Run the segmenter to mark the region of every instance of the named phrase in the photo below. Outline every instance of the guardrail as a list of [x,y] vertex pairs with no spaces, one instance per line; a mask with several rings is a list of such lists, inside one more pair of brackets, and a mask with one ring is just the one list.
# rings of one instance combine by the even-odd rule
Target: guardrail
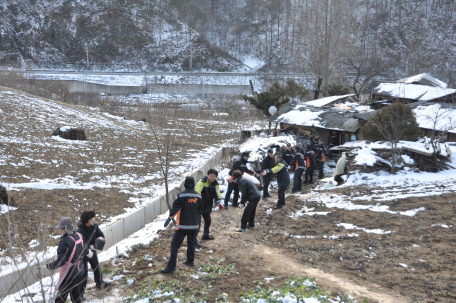
[[[106,239],[106,243],[104,249],[108,249],[137,231],[141,229],[147,224],[153,221],[160,215],[168,211],[168,209],[165,196],[161,196],[150,203],[133,212],[123,215],[120,219],[103,230]],[[37,268],[35,263],[31,263],[31,265],[0,277],[0,296],[12,294],[39,281],[36,277],[33,269]],[[207,172],[211,168],[216,167],[223,159],[229,148],[223,148],[209,159],[200,167],[191,174],[197,180],[201,179]],[[170,203],[176,198],[178,193],[184,189],[182,181],[179,187],[169,191]],[[42,264],[52,262],[56,256],[54,256],[44,261],[40,262]]]

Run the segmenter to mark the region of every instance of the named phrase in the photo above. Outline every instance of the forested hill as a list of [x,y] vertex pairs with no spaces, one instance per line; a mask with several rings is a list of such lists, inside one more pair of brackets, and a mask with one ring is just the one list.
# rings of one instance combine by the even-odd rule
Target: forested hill
[[[393,62],[396,69],[408,74],[437,70],[444,71],[456,70],[456,1],[448,0],[211,0],[2,0],[0,6],[1,23],[0,58],[1,63],[33,63],[38,65],[65,64],[84,64],[86,57],[85,46],[89,47],[90,61],[101,65],[131,65],[140,67],[177,69],[189,67],[191,57],[193,68],[218,70],[246,68],[241,62],[250,56],[264,62],[265,68],[276,70],[306,70],[316,73],[326,73],[321,71],[315,72],[318,62],[333,71],[347,58],[362,57],[379,59],[383,62]],[[322,61],[321,56],[334,57],[330,62]]]

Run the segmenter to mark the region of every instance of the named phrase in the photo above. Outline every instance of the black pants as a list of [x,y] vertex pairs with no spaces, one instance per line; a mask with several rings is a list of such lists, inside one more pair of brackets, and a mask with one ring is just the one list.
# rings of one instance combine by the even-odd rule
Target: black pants
[[103,282],[102,276],[100,268],[98,259],[97,254],[94,250],[93,252],[93,256],[89,260],[89,258],[85,256],[83,260],[84,268],[82,285],[81,289],[81,293],[82,295],[85,293],[88,275],[88,264],[90,264],[92,270],[94,275],[94,279],[97,286],[100,287],[102,286]]
[[327,156],[328,158],[332,158],[332,150],[329,149],[335,146],[333,145],[332,145],[328,147],[327,152]]
[[319,170],[319,173],[318,178],[321,179],[324,177],[323,169],[324,165],[324,162],[320,161],[317,161]]
[[82,303],[81,298],[83,294],[82,291],[83,274],[81,270],[81,272],[75,276],[73,275],[65,278],[60,286],[57,294],[55,299],[55,303],[62,303],[66,302],[69,293],[72,303]]
[[301,179],[303,172],[304,174],[304,169],[302,168],[297,168],[294,174],[293,187],[292,191],[300,191],[302,190],[302,186]]
[[[203,232],[203,236],[209,236],[209,229],[211,225],[211,215],[209,214],[203,214],[200,216],[199,223],[200,228],[201,226],[201,216],[204,220],[204,225]],[[195,234],[195,238],[196,240],[198,233],[199,235],[199,229],[198,229]],[[197,243],[197,240],[196,241]]]
[[184,240],[187,236],[187,260],[190,262],[194,262],[195,255],[195,251],[194,240],[196,237],[197,230],[190,230],[180,229],[176,230],[171,243],[171,249],[170,258],[167,265],[168,268],[175,268],[177,259],[178,251]]
[[242,217],[241,220],[241,228],[245,229],[247,226],[248,222],[249,226],[254,227],[254,223],[256,211],[257,206],[260,200],[260,197],[259,197],[249,201],[248,205],[244,208],[244,212]]
[[285,205],[285,191],[287,190],[288,186],[279,186],[278,193],[278,200],[279,198],[278,203],[280,205]]
[[267,197],[269,196],[268,189],[270,182],[270,177],[266,175],[267,176],[262,176],[263,180],[263,197]]
[[[307,167],[306,171],[305,172],[305,181],[303,182],[308,183],[313,183],[313,174],[314,168],[312,167]],[[310,177],[310,181],[309,179]]]
[[238,184],[233,182],[229,182],[226,195],[225,194],[225,199],[224,204],[227,208],[231,194],[233,191],[234,189],[234,196],[232,205],[235,206],[239,205],[238,204],[239,193],[239,189]]

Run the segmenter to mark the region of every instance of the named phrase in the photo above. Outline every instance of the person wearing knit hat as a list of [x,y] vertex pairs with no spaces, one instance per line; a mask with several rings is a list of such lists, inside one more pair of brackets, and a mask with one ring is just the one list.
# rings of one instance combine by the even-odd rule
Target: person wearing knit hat
[[166,267],[161,270],[162,273],[169,273],[175,271],[176,267],[178,251],[182,244],[186,236],[187,238],[187,258],[183,263],[188,266],[194,266],[195,250],[195,239],[199,228],[200,218],[200,214],[202,207],[202,202],[201,195],[194,190],[195,182],[193,177],[186,177],[184,184],[185,190],[177,195],[176,199],[173,203],[172,208],[169,213],[169,216],[164,225],[166,228],[174,217],[175,219],[175,232],[171,244],[171,248],[170,257]]
[[59,269],[59,279],[55,287],[54,294],[56,303],[62,303],[66,302],[69,293],[73,303],[80,303],[82,297],[80,285],[83,278],[83,268],[81,262],[81,260],[85,255],[92,256],[91,251],[84,247],[83,239],[81,235],[74,232],[74,226],[71,217],[62,217],[55,228],[60,231],[61,239],[58,245],[57,254],[57,259],[53,262],[37,268],[39,272],[36,274],[37,278],[43,278],[52,274],[50,274],[54,269]]
[[88,265],[89,263],[93,272],[95,284],[98,289],[102,289],[106,288],[112,284],[109,282],[103,281],[101,270],[99,265],[98,254],[102,251],[95,248],[97,239],[101,239],[104,241],[105,236],[103,232],[95,222],[95,218],[96,214],[94,210],[84,210],[80,216],[80,222],[78,223],[78,227],[77,232],[81,234],[83,237],[85,245],[92,248],[91,250],[94,255],[90,258],[86,257],[83,259],[84,275],[84,279],[81,286],[81,291],[84,295],[86,287],[88,275]]

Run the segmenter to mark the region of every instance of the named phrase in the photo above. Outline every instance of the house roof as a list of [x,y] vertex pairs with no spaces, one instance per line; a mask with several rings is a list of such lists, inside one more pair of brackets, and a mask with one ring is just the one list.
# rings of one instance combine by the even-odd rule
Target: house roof
[[359,121],[359,117],[354,116],[360,112],[366,112],[372,110],[366,106],[360,106],[355,103],[345,103],[343,106],[349,109],[347,110],[339,107],[323,108],[315,106],[309,106],[307,102],[296,106],[289,105],[285,107],[268,120],[271,122],[286,123],[301,126],[322,128],[336,130],[351,132],[355,132],[362,126]]
[[355,94],[348,94],[346,95],[332,96],[319,99],[311,101],[305,102],[303,104],[311,106],[320,107],[322,107],[338,101],[342,99],[353,97],[356,99]]
[[400,83],[417,84],[443,88],[447,88],[447,84],[434,77],[433,77],[426,73],[421,73],[423,74],[420,74],[401,79],[396,82]]
[[451,95],[456,94],[456,89],[450,89],[437,87],[433,87],[425,85],[421,85],[402,83],[380,83],[370,91],[369,94],[375,94],[389,97],[390,98],[396,98],[409,99],[417,101],[430,101],[450,96]]
[[424,103],[419,103],[413,106],[413,113],[415,114],[417,122],[420,128],[423,128],[433,130],[434,128],[438,131],[446,131],[450,133],[456,133],[456,107],[445,106],[445,104],[435,103],[426,103],[422,102]]

